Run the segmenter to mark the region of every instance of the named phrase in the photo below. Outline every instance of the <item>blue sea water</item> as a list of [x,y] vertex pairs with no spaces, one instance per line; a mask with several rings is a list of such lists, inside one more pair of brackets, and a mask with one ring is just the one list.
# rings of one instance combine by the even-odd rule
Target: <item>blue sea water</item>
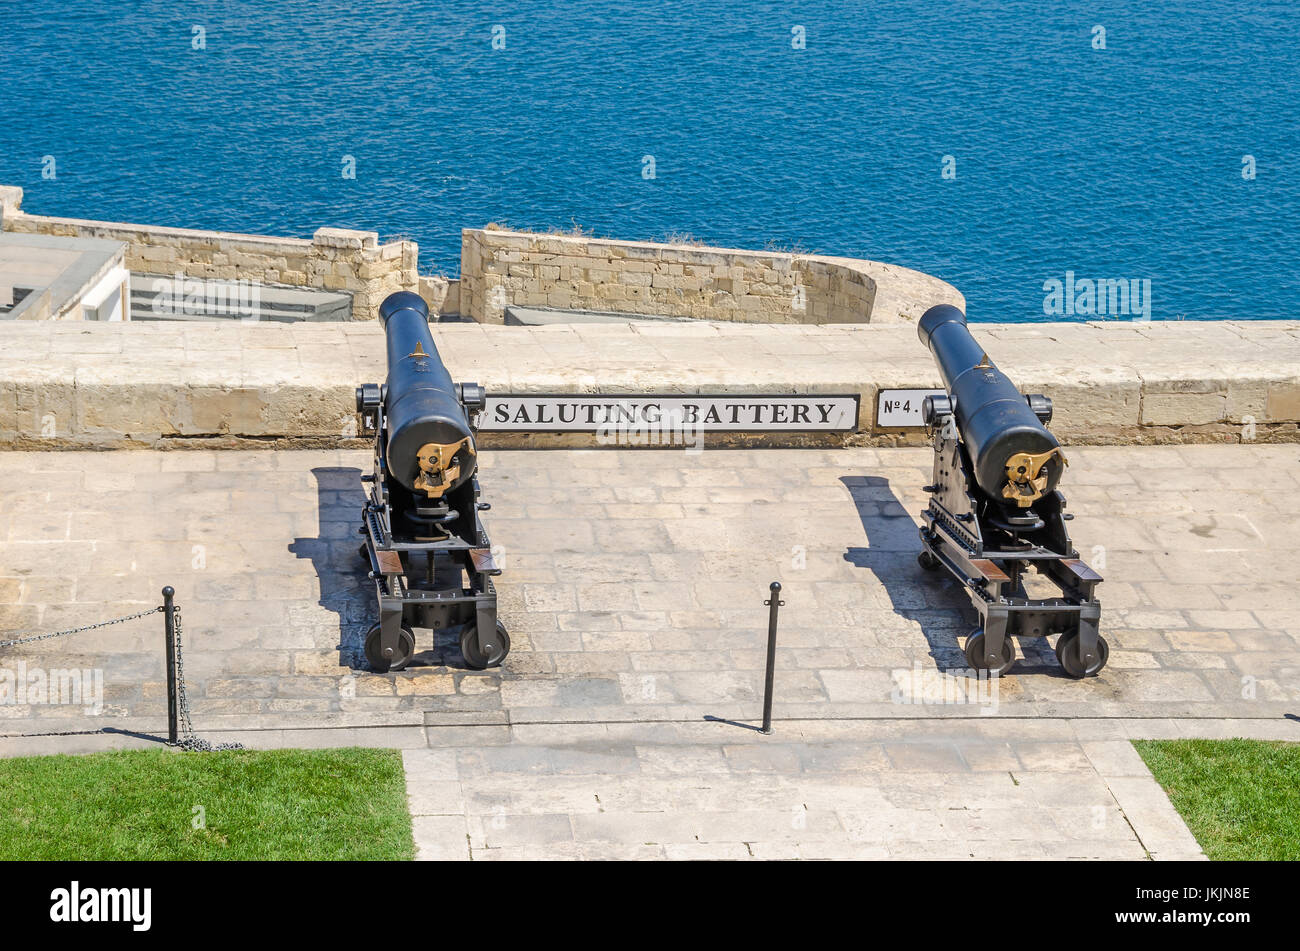
[[[366,228],[419,241],[422,271],[458,272],[459,229],[493,222],[536,229],[580,227],[599,235],[639,240],[682,234],[724,246],[791,248],[888,261],[936,274],[964,291],[972,320],[1044,320],[1045,282],[1075,277],[1150,282],[1153,319],[1300,317],[1300,10],[1294,2],[880,2],[633,3],[625,0],[276,2],[0,2],[0,183],[22,185],[29,212],[307,237],[319,225]],[[343,178],[344,156],[355,158],[355,179]],[[41,176],[53,156],[56,178]]]

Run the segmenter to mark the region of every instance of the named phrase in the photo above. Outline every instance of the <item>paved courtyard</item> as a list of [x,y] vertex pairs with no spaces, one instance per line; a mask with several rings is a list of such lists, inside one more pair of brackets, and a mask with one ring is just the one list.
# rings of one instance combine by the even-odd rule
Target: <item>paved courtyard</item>
[[[503,451],[483,454],[484,518],[505,569],[498,588],[514,648],[502,670],[466,671],[452,635],[417,631],[417,664],[389,676],[366,671],[359,645],[373,617],[373,592],[355,552],[364,451],[0,453],[0,631],[58,631],[149,608],[170,583],[184,612],[185,672],[198,731],[262,746],[372,743],[404,747],[426,853],[496,856],[905,854],[986,854],[1018,828],[1028,834],[1015,855],[1185,854],[1185,830],[1144,837],[1119,800],[1159,790],[1113,743],[1130,736],[1233,734],[1300,738],[1300,516],[1288,502],[1300,491],[1300,445],[1073,448],[1065,484],[1076,547],[1107,579],[1100,589],[1111,661],[1100,677],[1079,683],[1060,674],[1048,639],[1019,641],[1017,666],[991,689],[969,690],[961,647],[975,620],[955,587],[916,566],[916,526],[929,476],[929,450]],[[76,704],[0,703],[0,755],[91,748],[99,742],[139,743],[165,725],[161,619],[157,616],[0,651],[0,667],[102,669],[105,709],[95,717]],[[777,735],[765,738],[749,728],[760,714],[768,585],[784,585],[776,686]]]
[[1198,846],[1128,740],[1098,740],[1092,725],[1059,721],[818,721],[781,725],[771,737],[721,724],[605,724],[516,727],[507,744],[467,744],[462,736],[450,747],[403,751],[420,858],[437,859],[895,859],[1203,859]]

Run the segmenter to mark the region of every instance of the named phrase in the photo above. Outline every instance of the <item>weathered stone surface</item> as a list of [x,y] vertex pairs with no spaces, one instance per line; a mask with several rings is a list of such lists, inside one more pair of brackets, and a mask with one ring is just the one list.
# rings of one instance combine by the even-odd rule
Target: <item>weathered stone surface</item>
[[1267,384],[1266,419],[1271,422],[1300,419],[1300,380],[1280,380]]
[[664,244],[600,239],[585,235],[534,234],[488,229],[463,231],[461,272],[463,312],[483,323],[503,323],[505,307],[515,305],[784,324],[846,324],[914,321],[930,306],[941,302],[965,306],[961,294],[943,281],[909,269],[871,261],[794,253],[711,248],[689,243]]
[[10,215],[20,214],[23,195],[23,189],[16,186],[0,186],[0,228],[5,220]]
[[417,249],[415,243],[401,240],[380,246],[376,232],[321,227],[310,240],[29,215],[20,211],[21,189],[0,185],[0,220],[5,231],[103,238],[126,242],[125,264],[133,270],[150,273],[178,271],[186,276],[229,280],[239,279],[271,284],[345,291],[353,294],[353,319],[374,320],[379,299],[397,290],[416,290],[419,279],[415,272]]
[[376,248],[378,244],[378,236],[377,232],[360,231],[348,229],[326,227],[317,229],[313,235],[313,243],[326,247],[353,250],[359,250],[363,248]]
[[[383,331],[373,322],[334,324],[102,323],[0,322],[0,445],[116,446],[157,444],[168,437],[212,435],[247,440],[317,440],[317,444],[346,445],[356,434],[354,387],[385,377]],[[910,325],[816,326],[656,321],[516,327],[444,322],[432,327],[436,342],[455,379],[477,381],[496,393],[811,393],[860,395],[858,434],[709,434],[707,446],[920,443],[924,432],[881,429],[875,425],[878,393],[883,388],[928,388],[940,385],[937,369]],[[1067,443],[1300,441],[1300,322],[1167,325],[1095,324],[975,325],[974,332],[1023,391],[1046,393],[1055,401],[1054,431]],[[595,445],[592,434],[483,434],[484,447]],[[1209,364],[1188,355],[1227,348],[1233,361]],[[1079,353],[1105,353],[1105,362],[1090,366]],[[427,279],[422,292],[434,299],[443,286]]]
[[[504,670],[464,671],[454,632],[416,631],[420,662],[399,675],[374,675],[361,662],[360,642],[374,618],[374,591],[357,562],[355,534],[369,452],[0,452],[0,474],[9,490],[0,505],[0,629],[57,630],[127,614],[152,604],[164,583],[175,586],[185,611],[186,665],[200,727],[294,729],[309,724],[355,727],[416,719],[431,727],[489,713],[513,725],[752,718],[760,707],[766,586],[775,578],[785,587],[778,656],[777,717],[867,723],[863,718],[1017,719],[1024,729],[1059,718],[1177,718],[1188,725],[1228,716],[1281,724],[1300,696],[1300,607],[1293,589],[1298,526],[1276,512],[1276,492],[1299,487],[1293,446],[1076,447],[1065,482],[1075,546],[1107,579],[1099,591],[1113,659],[1101,677],[1078,682],[1060,676],[1049,638],[1021,638],[1016,666],[991,697],[961,690],[962,644],[974,624],[965,598],[915,565],[917,515],[927,499],[928,449],[863,449],[714,452],[548,451],[485,453],[482,465],[491,536],[505,570],[499,582],[500,615],[512,632],[513,652]],[[13,648],[7,658],[103,668],[124,730],[159,713],[158,692],[127,689],[159,682],[158,627],[147,620]],[[933,769],[953,752],[885,752],[896,769]],[[95,729],[107,722],[66,706],[44,711],[70,729]],[[1274,487],[1242,487],[1242,471],[1272,473]],[[1046,770],[1039,750],[1019,751],[1023,765]]]
[[441,276],[425,277],[421,276],[419,280],[419,294],[429,307],[431,313],[456,312],[447,307],[452,285],[458,283]]

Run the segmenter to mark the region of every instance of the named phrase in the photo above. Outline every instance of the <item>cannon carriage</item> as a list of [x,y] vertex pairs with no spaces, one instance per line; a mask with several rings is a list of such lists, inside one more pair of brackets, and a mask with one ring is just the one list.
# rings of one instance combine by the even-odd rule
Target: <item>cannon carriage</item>
[[386,333],[388,375],[385,384],[367,384],[357,388],[356,403],[364,431],[374,433],[374,471],[361,479],[370,484],[359,533],[364,539],[359,551],[375,587],[379,619],[366,634],[364,650],[368,663],[378,671],[401,670],[416,654],[415,628],[444,629],[460,626],[459,644],[466,666],[476,670],[500,665],[511,647],[507,630],[497,618],[497,596],[492,578],[500,574],[478,513],[491,507],[478,499],[476,421],[485,404],[485,392],[478,384],[453,382],[434,345],[428,323],[428,305],[415,293],[398,292],[383,300],[378,315]]
[[[919,321],[918,334],[934,355],[947,395],[925,398],[922,411],[934,449],[930,502],[922,516],[920,565],[928,571],[947,570],[962,586],[980,617],[980,626],[966,639],[965,654],[968,666],[1001,675],[1016,661],[1012,638],[1060,634],[1054,651],[1063,671],[1075,679],[1097,674],[1106,664],[1109,648],[1098,632],[1101,605],[1094,591],[1103,578],[1080,559],[1069,538],[1065,497],[1056,489],[1067,463],[1058,441],[1046,428],[1052,417],[1052,401],[1044,395],[1023,395],[993,364],[968,331],[964,313],[948,304],[930,308]],[[1044,582],[1050,593],[1034,597]]]

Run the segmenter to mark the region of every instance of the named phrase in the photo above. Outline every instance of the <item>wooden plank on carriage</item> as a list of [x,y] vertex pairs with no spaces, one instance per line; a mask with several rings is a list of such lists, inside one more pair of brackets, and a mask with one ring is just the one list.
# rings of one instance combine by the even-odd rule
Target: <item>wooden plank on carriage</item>
[[490,548],[471,548],[469,552],[475,571],[482,574],[501,575],[501,570],[496,564]]
[[990,559],[972,559],[971,564],[988,583],[1003,583],[1011,581],[1009,576]]
[[381,574],[387,576],[396,575],[400,575],[404,573],[399,552],[393,551],[381,550],[376,552],[376,556]]
[[1102,576],[1080,559],[1062,559],[1060,564],[1080,582],[1099,582],[1103,580]]

